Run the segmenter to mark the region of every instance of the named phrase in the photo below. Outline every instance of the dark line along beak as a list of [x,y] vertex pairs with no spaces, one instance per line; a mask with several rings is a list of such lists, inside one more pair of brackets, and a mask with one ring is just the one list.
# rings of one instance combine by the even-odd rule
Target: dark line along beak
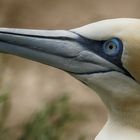
[[87,49],[90,45],[94,45],[91,47],[95,47],[93,46],[99,44],[97,42],[93,43],[93,41],[91,42],[87,39],[77,34],[70,31],[60,30],[51,31],[47,30],[38,30],[16,29],[6,29],[2,28],[4,29],[0,29],[0,52],[7,53],[15,55],[36,61],[53,66],[54,67],[58,68],[71,73],[78,74],[85,74],[92,73],[107,72],[116,70],[117,71],[124,72],[123,70],[110,62],[97,55],[93,52],[88,49]]

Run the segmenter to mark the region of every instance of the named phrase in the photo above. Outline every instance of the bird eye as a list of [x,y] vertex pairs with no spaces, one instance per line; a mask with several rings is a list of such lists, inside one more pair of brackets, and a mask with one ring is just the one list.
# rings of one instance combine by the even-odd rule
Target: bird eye
[[113,56],[119,53],[120,51],[120,47],[121,45],[119,40],[115,38],[114,38],[110,40],[109,40],[104,43],[103,48],[104,53],[108,55]]

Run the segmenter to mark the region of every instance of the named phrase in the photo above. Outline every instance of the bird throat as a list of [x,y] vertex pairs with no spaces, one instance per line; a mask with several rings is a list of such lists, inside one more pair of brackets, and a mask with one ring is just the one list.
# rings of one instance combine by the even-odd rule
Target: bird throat
[[140,130],[136,128],[131,127],[120,123],[121,122],[118,122],[110,117],[109,118],[107,122],[103,128],[96,137],[95,140],[139,140],[140,138]]

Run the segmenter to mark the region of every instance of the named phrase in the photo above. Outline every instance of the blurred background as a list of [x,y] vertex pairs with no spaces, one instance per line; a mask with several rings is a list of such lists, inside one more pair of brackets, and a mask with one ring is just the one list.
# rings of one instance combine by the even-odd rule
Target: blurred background
[[[13,56],[0,54],[0,140],[74,140],[90,140],[94,138],[105,123],[107,116],[107,112],[102,102],[93,91],[81,83],[64,72],[48,66],[27,60]],[[111,0],[23,0],[25,1],[17,0],[0,0],[0,27],[26,28],[47,29],[66,29],[75,28],[96,21],[111,18],[128,17],[139,18],[140,16],[140,0],[119,0],[115,1]]]

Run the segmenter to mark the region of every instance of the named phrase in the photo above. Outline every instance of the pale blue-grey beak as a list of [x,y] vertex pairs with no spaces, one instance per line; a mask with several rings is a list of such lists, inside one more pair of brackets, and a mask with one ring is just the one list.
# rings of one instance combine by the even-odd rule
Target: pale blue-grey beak
[[123,71],[122,69],[110,62],[100,56],[96,53],[96,48],[100,48],[100,42],[88,39],[72,31],[60,30],[48,31],[50,30],[39,30],[19,29],[15,29],[1,28],[0,31],[0,52],[7,53],[15,55],[36,61],[53,66],[54,67],[58,68],[73,74],[86,74],[112,71],[116,70],[119,71]]

